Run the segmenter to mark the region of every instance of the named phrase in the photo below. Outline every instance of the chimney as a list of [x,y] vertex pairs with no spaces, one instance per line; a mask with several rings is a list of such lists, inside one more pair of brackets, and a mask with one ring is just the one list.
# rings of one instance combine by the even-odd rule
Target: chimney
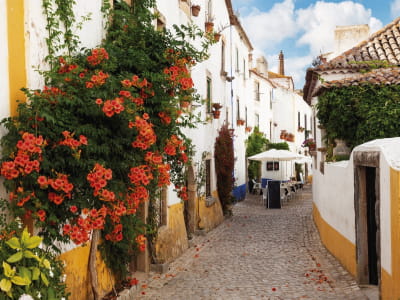
[[284,68],[284,56],[282,51],[281,49],[279,56],[279,72],[277,72],[281,75],[285,75]]

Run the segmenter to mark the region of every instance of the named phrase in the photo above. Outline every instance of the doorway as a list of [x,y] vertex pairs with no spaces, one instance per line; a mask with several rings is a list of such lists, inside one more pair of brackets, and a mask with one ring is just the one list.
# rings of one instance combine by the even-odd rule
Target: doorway
[[354,153],[355,171],[355,208],[356,242],[357,272],[357,280],[359,284],[372,285],[379,286],[380,280],[380,226],[379,171],[379,153],[375,152],[368,153],[362,152]]

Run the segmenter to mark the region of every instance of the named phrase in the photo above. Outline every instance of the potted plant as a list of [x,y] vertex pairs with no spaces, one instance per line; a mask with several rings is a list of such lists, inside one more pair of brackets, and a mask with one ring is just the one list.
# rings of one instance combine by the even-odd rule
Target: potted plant
[[214,25],[214,17],[212,16],[207,16],[205,23],[205,29],[206,33],[211,33],[213,31]]
[[219,119],[220,115],[220,110],[222,107],[223,106],[219,103],[213,103],[212,106],[212,112],[213,116],[215,119]]
[[214,39],[217,43],[219,41],[221,37],[221,33],[217,32],[215,32],[214,35]]
[[286,137],[286,141],[290,142],[294,142],[295,138],[294,134],[290,133],[288,133]]
[[315,151],[316,148],[316,144],[313,138],[308,138],[310,139],[307,139],[303,142],[302,146],[304,147],[308,147],[309,149],[309,151]]
[[200,5],[192,5],[191,9],[192,15],[196,17],[198,16],[201,9]]
[[288,134],[286,130],[281,130],[280,137],[280,139],[282,139],[286,140]]
[[237,121],[237,125],[240,126],[244,125],[245,124],[245,120],[239,119]]

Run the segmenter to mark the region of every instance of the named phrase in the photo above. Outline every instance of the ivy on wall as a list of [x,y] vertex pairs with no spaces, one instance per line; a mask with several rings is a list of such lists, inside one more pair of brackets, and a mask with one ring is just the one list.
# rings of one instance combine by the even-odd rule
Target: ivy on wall
[[353,148],[358,145],[374,139],[385,138],[399,136],[400,132],[400,85],[376,85],[367,83],[358,86],[340,87],[334,87],[326,91],[320,96],[317,105],[317,116],[321,124],[326,130],[326,134],[327,144],[331,144],[334,139],[341,139],[345,141],[349,147]]

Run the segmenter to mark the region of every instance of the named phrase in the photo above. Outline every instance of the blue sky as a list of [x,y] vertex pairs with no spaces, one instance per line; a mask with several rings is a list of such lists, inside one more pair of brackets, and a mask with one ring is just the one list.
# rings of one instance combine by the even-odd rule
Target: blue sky
[[285,55],[285,74],[293,76],[296,90],[303,88],[305,71],[310,65],[313,59],[320,54],[334,51],[333,33],[336,26],[367,24],[371,27],[369,32],[373,33],[392,21],[396,17],[400,16],[400,0],[354,0],[350,1],[326,0],[315,1],[309,0],[232,0],[234,9],[239,15],[241,22],[253,45],[255,56],[265,56],[272,71],[277,71],[279,50],[283,51]]

